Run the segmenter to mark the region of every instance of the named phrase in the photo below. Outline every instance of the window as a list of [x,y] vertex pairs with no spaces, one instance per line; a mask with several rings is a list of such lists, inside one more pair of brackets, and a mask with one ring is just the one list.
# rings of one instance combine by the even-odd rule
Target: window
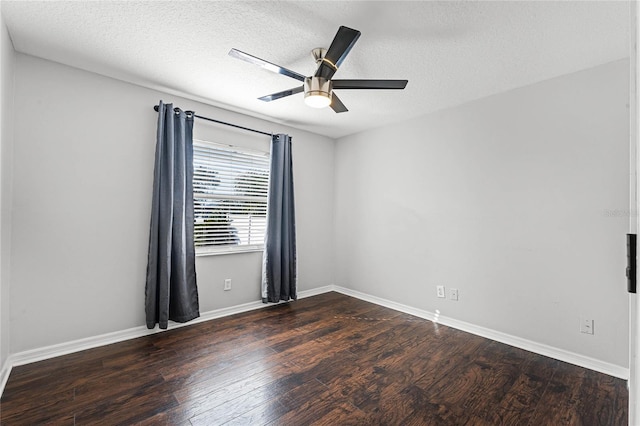
[[269,154],[263,152],[209,142],[194,140],[194,177],[193,181],[194,201],[194,239],[197,254],[210,254],[260,250],[263,249],[266,226],[267,198],[269,171]]

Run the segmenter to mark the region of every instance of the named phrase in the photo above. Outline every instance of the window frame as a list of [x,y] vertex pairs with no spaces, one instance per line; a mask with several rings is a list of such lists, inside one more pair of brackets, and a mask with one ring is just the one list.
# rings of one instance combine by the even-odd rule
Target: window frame
[[[258,244],[248,244],[240,245],[232,244],[203,247],[195,246],[196,220],[194,207],[194,244],[196,257],[222,255],[240,253],[262,252],[264,249],[264,240]],[[219,150],[226,151],[235,152],[243,154],[255,155],[266,158],[267,162],[266,171],[269,180],[270,178],[270,160],[271,152],[252,148],[193,138],[194,151],[193,155],[194,169],[194,182],[195,180],[196,146],[199,145],[206,147],[212,147]],[[234,200],[233,196],[223,196],[213,197],[209,196],[205,198],[220,200]],[[193,199],[195,208],[195,200],[204,198],[198,196],[203,192],[196,192],[194,184]],[[263,196],[266,204],[268,201],[268,179],[267,181],[267,193]]]

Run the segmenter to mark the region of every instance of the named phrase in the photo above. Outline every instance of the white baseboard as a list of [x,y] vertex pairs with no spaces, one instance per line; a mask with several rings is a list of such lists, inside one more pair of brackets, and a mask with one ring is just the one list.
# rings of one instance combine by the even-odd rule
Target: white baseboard
[[11,356],[9,356],[5,361],[1,367],[0,370],[0,396],[1,396],[3,392],[11,371],[12,366],[11,361]]
[[334,286],[334,291],[386,307],[445,325],[454,328],[476,335],[539,354],[626,380],[629,380],[629,369],[613,364],[568,351],[518,337],[490,329],[423,310],[339,286]]
[[[339,286],[329,285],[299,292],[297,297],[300,299],[334,291],[382,306],[432,321],[483,337],[539,354],[616,377],[628,380],[629,376],[629,369],[561,349],[524,339],[480,326],[439,315],[423,310]],[[200,317],[187,323],[176,323],[170,321],[167,330],[155,329],[150,330],[143,326],[128,329],[21,352],[9,356],[0,370],[0,395],[2,395],[12,367],[31,363],[84,350],[98,347],[182,327],[214,319],[271,306],[259,301],[255,301],[231,307],[218,309],[203,313]]]

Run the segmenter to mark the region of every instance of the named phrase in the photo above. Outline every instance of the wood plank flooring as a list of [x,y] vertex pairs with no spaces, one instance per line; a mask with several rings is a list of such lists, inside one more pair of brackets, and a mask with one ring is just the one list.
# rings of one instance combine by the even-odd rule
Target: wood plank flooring
[[627,425],[627,382],[339,294],[328,293],[291,303],[271,307],[14,368],[0,402],[0,416],[2,425],[54,424],[59,425],[114,424],[161,425],[541,425]]

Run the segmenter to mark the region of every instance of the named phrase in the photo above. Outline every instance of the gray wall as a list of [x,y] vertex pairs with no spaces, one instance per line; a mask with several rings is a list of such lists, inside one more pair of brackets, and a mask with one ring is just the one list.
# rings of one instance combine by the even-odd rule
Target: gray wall
[[[628,61],[620,61],[501,94],[406,122],[346,137],[338,141],[227,111],[17,53],[15,80],[15,135],[13,183],[6,189],[4,153],[2,160],[2,214],[12,202],[10,325],[12,353],[144,325],[143,301],[156,114],[151,108],[160,98],[208,116],[269,131],[290,133],[293,137],[298,220],[300,290],[307,290],[334,283],[359,291],[583,355],[627,367],[628,313],[623,274],[625,263],[624,241],[628,220]],[[202,312],[259,300],[260,253],[199,257],[197,263]],[[267,139],[200,121],[196,122],[195,137],[251,147],[268,147]],[[435,285],[459,288],[460,302],[435,298]],[[577,332],[581,314],[594,318],[596,335],[590,336]],[[223,278],[233,278],[234,290],[222,292]],[[6,312],[3,308],[2,335],[6,336]],[[3,278],[3,307],[7,306],[5,282]]]
[[[332,284],[332,252],[333,201],[333,176],[334,140],[317,135],[237,114],[33,57],[17,54],[15,94],[15,145],[14,160],[11,311],[11,353],[144,325],[144,290],[157,114],[151,109],[160,99],[214,118],[268,131],[290,133],[293,138],[294,174],[296,184],[300,291]],[[199,257],[196,262],[202,312],[260,300],[261,253]],[[268,148],[269,139],[196,120],[195,137],[239,145]],[[223,292],[223,278],[233,279],[233,291]]]
[[[619,61],[480,100],[412,120],[339,139],[336,145],[336,284],[407,305],[618,365],[628,367],[628,299],[625,290],[625,234],[628,228],[629,182],[628,61]],[[436,298],[436,284],[459,289],[459,302]],[[579,333],[579,317],[584,315],[595,320],[595,336]]]
[[10,274],[11,210],[11,161],[13,141],[13,101],[14,91],[13,87],[15,52],[0,12],[0,49],[1,61],[0,78],[1,82],[0,89],[0,219],[0,372],[10,353],[10,344],[9,339],[10,331]]

